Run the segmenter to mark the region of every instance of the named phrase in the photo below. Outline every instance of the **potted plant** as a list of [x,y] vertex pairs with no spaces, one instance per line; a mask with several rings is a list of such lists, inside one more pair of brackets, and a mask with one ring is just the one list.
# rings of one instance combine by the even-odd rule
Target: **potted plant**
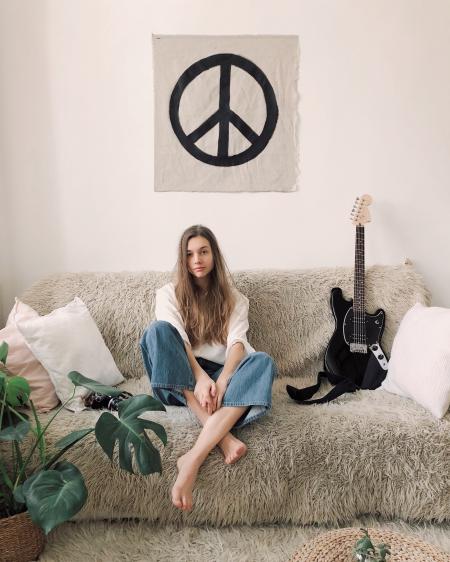
[[356,542],[354,550],[355,559],[359,562],[386,562],[387,558],[390,554],[390,546],[386,544],[382,543],[378,545],[374,545],[370,537],[367,529],[359,529],[363,532],[364,536]]
[[[94,426],[72,432],[52,445],[47,442],[46,434],[49,427],[64,407],[74,396],[76,387],[81,386],[95,392],[116,396],[122,393],[119,389],[99,384],[74,370],[67,375],[74,385],[74,391],[67,401],[52,412],[45,424],[41,421],[30,397],[30,387],[24,378],[10,373],[6,367],[8,345],[4,341],[0,346],[0,559],[16,560],[11,552],[14,540],[11,532],[19,519],[38,526],[42,538],[58,525],[72,518],[85,504],[88,493],[82,474],[76,466],[63,458],[65,452],[93,432],[97,441],[112,461],[116,440],[120,445],[133,444],[135,465],[142,476],[162,471],[160,454],[148,437],[145,430],[152,430],[165,446],[168,438],[164,429],[159,423],[139,418],[145,411],[165,411],[164,404],[148,395],[136,395],[119,403],[118,416],[103,411]],[[119,465],[123,469],[133,474],[133,454],[129,446],[122,446]],[[17,542],[25,556],[22,560],[31,560],[36,553],[27,558],[24,548],[27,542],[26,537]]]

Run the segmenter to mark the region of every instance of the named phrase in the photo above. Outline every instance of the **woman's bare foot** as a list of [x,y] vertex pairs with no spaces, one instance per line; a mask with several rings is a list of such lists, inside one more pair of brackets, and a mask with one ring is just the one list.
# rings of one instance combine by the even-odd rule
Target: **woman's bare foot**
[[193,503],[192,496],[193,487],[199,470],[200,464],[190,450],[187,453],[178,458],[177,462],[178,472],[178,476],[172,489],[172,502],[174,506],[184,511],[191,511]]
[[218,445],[222,451],[224,455],[226,464],[234,464],[242,457],[247,453],[247,446],[241,441],[229,433],[222,440]]

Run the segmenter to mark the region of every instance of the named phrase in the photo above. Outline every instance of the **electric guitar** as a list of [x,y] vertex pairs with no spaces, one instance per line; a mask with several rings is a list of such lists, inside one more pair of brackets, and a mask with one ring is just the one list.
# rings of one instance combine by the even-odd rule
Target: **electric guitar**
[[[301,390],[287,384],[287,393],[296,401],[307,404],[327,402],[346,392],[352,392],[358,389],[376,389],[385,378],[388,367],[388,360],[380,344],[385,324],[385,312],[380,308],[373,314],[365,313],[364,294],[365,257],[364,246],[364,225],[371,221],[368,206],[373,202],[369,194],[357,198],[352,210],[351,219],[356,228],[354,282],[354,300],[345,300],[342,291],[339,287],[332,288],[330,303],[335,321],[335,329],[326,349],[324,364],[325,371],[320,373],[317,384]],[[316,400],[309,400],[320,387],[322,377],[328,379],[335,387],[323,398]]]

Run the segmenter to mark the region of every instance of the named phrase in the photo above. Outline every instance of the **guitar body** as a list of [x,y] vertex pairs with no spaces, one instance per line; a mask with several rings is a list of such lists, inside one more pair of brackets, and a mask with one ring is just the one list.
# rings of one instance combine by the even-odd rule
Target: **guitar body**
[[375,314],[368,314],[364,316],[367,347],[367,352],[365,353],[351,351],[350,344],[353,338],[354,323],[353,318],[353,300],[344,299],[341,288],[333,288],[331,292],[330,304],[335,320],[335,329],[327,347],[325,355],[325,370],[331,374],[329,381],[333,383],[332,375],[336,375],[336,383],[343,377],[352,379],[360,388],[374,388],[380,384],[385,377],[387,370],[387,359],[381,348],[380,343],[384,329],[385,319],[385,314],[382,309],[378,309]]

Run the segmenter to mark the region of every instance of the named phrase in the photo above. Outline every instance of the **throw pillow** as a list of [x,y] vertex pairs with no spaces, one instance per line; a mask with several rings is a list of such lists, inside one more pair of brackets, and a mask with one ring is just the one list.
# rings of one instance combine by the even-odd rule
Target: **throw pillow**
[[30,397],[33,401],[34,405],[39,412],[46,412],[54,408],[58,405],[59,401],[48,373],[42,365],[33,354],[27,345],[23,337],[17,328],[16,321],[32,319],[39,316],[36,311],[16,298],[15,304],[9,315],[7,322],[6,327],[0,330],[0,342],[7,341],[9,349],[6,366],[13,374],[22,376],[28,381],[31,391]]
[[[18,321],[17,326],[32,351],[49,373],[59,399],[64,403],[72,394],[74,388],[67,376],[70,371],[77,371],[89,378],[106,385],[117,385],[124,380],[94,321],[82,300],[77,297],[65,306],[57,309],[45,316]],[[74,398],[66,406],[69,410],[80,411],[85,408],[83,398],[89,393],[88,389],[77,387]]]
[[418,302],[406,313],[401,322],[393,343],[387,376],[380,388],[389,392],[413,399],[438,418],[442,418],[446,413],[450,405],[450,309],[438,307],[426,307]]

